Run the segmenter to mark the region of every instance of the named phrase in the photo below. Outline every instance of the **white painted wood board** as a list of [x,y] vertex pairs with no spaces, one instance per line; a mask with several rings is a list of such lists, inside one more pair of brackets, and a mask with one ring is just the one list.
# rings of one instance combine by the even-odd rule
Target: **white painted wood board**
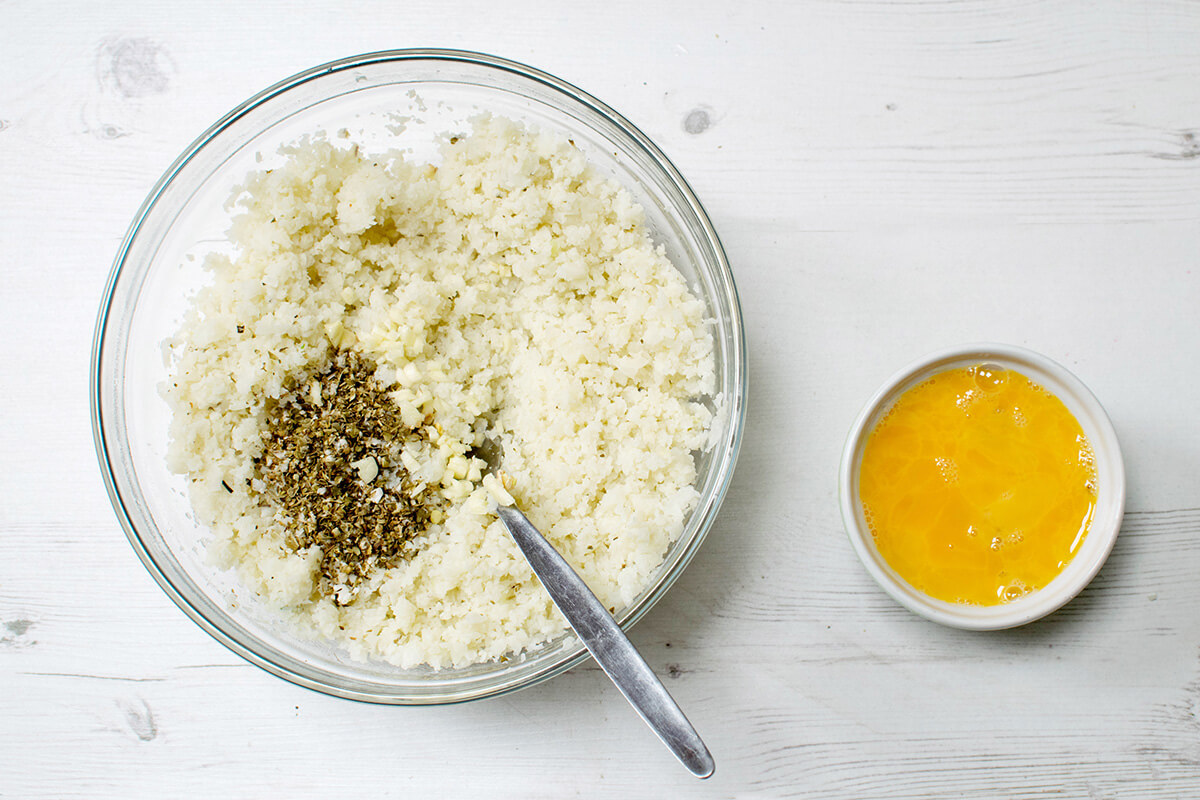
[[[471,797],[1188,798],[1200,796],[1200,323],[1200,3],[1060,2],[566,3],[49,3],[0,1],[0,604],[0,797]],[[210,122],[259,89],[307,66],[362,51],[421,45],[491,51],[547,70],[597,95],[634,121],[668,153],[703,200],[726,246],[741,291],[751,358],[751,403],[743,454],[721,517],[687,574],[631,635],[709,742],[719,771],[704,784],[686,777],[592,664],[514,696],[448,708],[384,708],[331,699],[284,683],[226,652],[177,610],[143,570],[118,527],[98,477],[86,405],[90,339],[103,283],[130,218],[160,173]],[[1036,349],[1076,371],[1108,409],[1123,444],[1129,478],[1127,518],[1112,557],[1092,586],[1057,615],[1017,631],[978,635],[943,629],[901,610],[868,579],[841,530],[834,479],[843,438],[861,404],[892,371],[926,352],[968,340],[998,340]]]

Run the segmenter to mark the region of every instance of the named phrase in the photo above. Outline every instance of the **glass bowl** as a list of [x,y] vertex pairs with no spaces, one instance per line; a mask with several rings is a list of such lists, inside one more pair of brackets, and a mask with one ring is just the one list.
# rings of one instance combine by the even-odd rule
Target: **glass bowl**
[[[1060,364],[1025,348],[993,343],[980,343],[948,348],[921,359],[895,374],[871,397],[852,427],[843,452],[839,478],[840,504],[845,527],[857,555],[873,578],[893,599],[916,614],[945,625],[968,630],[998,630],[1021,626],[1055,612],[1082,591],[1101,569],[1113,547],[1123,519],[1126,486],[1124,464],[1115,431],[1101,404],[1081,381]],[[859,497],[859,471],[868,438],[880,420],[905,392],[940,372],[979,364],[995,364],[1022,374],[1058,397],[1079,423],[1092,448],[1096,469],[1097,497],[1088,532],[1073,558],[1049,584],[1009,602],[989,606],[951,603],[930,596],[909,584],[886,560],[876,546]]]
[[433,156],[435,135],[466,128],[467,118],[486,111],[571,138],[598,170],[625,186],[645,210],[648,229],[707,307],[714,326],[718,394],[710,400],[716,412],[709,447],[697,456],[699,501],[648,587],[615,617],[626,629],[644,615],[684,570],[713,522],[733,472],[744,424],[747,356],[734,280],[714,228],[682,176],[652,142],[619,114],[584,92],[546,73],[493,56],[446,50],[401,50],[362,55],[315,67],[272,86],[234,109],[191,144],[159,180],[138,212],[120,248],[100,307],[92,351],[91,406],[94,437],[102,473],[116,514],[144,565],[176,604],[213,637],[254,664],[297,684],[343,698],[394,704],[438,704],[498,695],[537,683],[573,667],[587,655],[570,631],[517,659],[456,669],[401,669],[386,663],[356,661],[334,646],[299,637],[234,576],[207,563],[205,529],[193,520],[183,477],[168,472],[166,456],[169,409],[156,388],[167,374],[161,343],[178,330],[191,294],[210,278],[202,268],[203,256],[226,245],[230,214],[225,201],[251,171],[268,167],[280,147],[316,131],[352,130],[356,142],[370,149],[409,148],[417,157]]

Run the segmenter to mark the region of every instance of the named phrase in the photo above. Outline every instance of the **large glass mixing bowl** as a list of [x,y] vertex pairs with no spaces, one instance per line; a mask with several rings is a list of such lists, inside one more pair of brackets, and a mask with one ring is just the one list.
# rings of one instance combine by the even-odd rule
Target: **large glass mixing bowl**
[[205,555],[206,530],[192,518],[183,477],[167,471],[168,406],[157,391],[167,372],[160,344],[178,330],[191,295],[210,277],[201,267],[205,255],[227,245],[230,214],[225,201],[250,172],[268,165],[281,146],[312,132],[350,130],[359,144],[380,149],[410,148],[417,157],[435,157],[435,134],[465,129],[468,117],[487,111],[570,137],[600,171],[624,185],[644,209],[651,234],[706,304],[714,324],[718,394],[710,399],[717,412],[709,447],[697,456],[699,501],[648,587],[615,616],[626,629],[643,616],[681,574],[712,524],[730,482],[743,429],[747,379],[743,328],[733,278],[714,228],[688,185],[659,149],[627,120],[593,97],[546,73],[496,57],[456,51],[404,50],[363,55],[316,67],[274,85],[237,107],[197,139],[162,176],[138,212],[117,256],[100,308],[93,347],[91,391],[94,436],[104,480],[118,517],[141,561],[175,603],[212,636],[254,664],[299,685],[350,699],[397,704],[447,703],[501,694],[539,682],[573,667],[588,655],[570,631],[521,658],[458,669],[401,669],[386,663],[355,661],[334,645],[302,639],[232,575],[211,565]]

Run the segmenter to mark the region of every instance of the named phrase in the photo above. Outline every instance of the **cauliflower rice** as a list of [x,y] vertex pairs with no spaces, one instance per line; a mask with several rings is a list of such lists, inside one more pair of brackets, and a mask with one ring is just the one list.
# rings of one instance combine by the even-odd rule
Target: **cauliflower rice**
[[[698,499],[693,451],[704,448],[713,414],[700,399],[714,395],[714,344],[704,307],[644,228],[642,212],[623,188],[599,175],[571,143],[498,117],[480,117],[469,135],[443,141],[439,166],[411,162],[396,154],[374,158],[320,139],[288,147],[284,167],[252,175],[240,195],[230,236],[237,255],[208,257],[213,283],[199,292],[178,336],[167,343],[173,366],[163,392],[173,409],[168,466],[189,478],[194,512],[214,532],[209,553],[314,638],[329,639],[360,659],[382,659],[400,666],[458,667],[520,654],[563,633],[566,625],[490,507],[493,495],[472,452],[488,437],[502,441],[505,484],[515,501],[609,608],[622,608],[644,590]],[[443,503],[407,560],[374,571],[353,591],[321,584],[319,547],[294,548],[257,471],[269,408],[319,374],[345,349],[368,358],[406,424],[426,430],[429,441],[402,456],[410,474],[436,488]]]

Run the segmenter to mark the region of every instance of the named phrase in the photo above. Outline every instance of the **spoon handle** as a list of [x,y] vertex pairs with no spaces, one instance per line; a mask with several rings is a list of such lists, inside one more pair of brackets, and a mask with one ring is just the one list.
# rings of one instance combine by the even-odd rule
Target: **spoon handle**
[[698,734],[660,681],[608,612],[578,575],[540,533],[522,512],[511,506],[499,506],[495,511],[524,554],[550,596],[595,659],[642,718],[692,774],[701,778],[708,778],[715,769],[714,760]]

